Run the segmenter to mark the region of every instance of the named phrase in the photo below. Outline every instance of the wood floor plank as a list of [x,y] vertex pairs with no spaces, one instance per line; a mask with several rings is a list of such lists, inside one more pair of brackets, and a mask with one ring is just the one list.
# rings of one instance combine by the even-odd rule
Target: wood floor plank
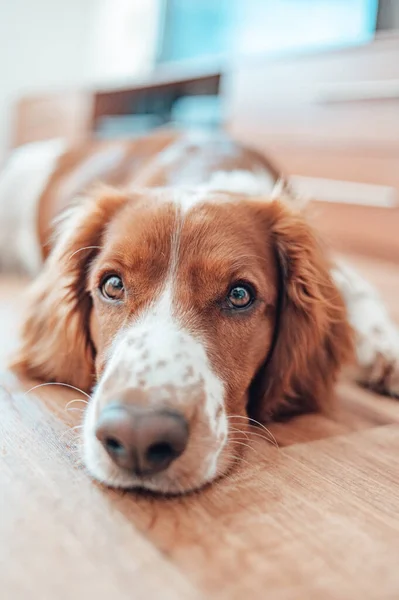
[[60,440],[61,427],[56,418],[51,418],[45,408],[34,396],[10,395],[3,389],[0,393],[0,453],[0,573],[1,597],[7,599],[26,598],[36,599],[105,598],[155,598],[161,588],[163,597],[174,599],[197,597],[194,589],[183,575],[163,557],[153,544],[140,535],[135,525],[114,508],[110,497],[90,481],[84,472],[71,459]]

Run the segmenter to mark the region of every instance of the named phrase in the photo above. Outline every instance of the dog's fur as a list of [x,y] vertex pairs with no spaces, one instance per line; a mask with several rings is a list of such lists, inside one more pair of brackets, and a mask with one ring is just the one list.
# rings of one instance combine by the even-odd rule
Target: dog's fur
[[[67,383],[93,393],[85,418],[84,437],[85,463],[93,476],[107,484],[122,487],[138,486],[162,492],[181,492],[197,488],[227,471],[238,457],[233,431],[245,431],[247,414],[261,421],[309,410],[325,410],[330,406],[334,383],[342,367],[350,361],[353,336],[356,344],[358,378],[393,395],[399,391],[399,336],[374,291],[347,267],[330,263],[302,212],[302,201],[292,192],[283,176],[265,159],[223,137],[199,139],[165,133],[122,148],[123,160],[101,176],[101,169],[91,168],[96,176],[76,177],[82,161],[64,155],[59,164],[72,164],[66,175],[53,175],[39,200],[39,238],[44,259],[48,255],[50,219],[62,212],[51,251],[32,289],[30,306],[23,324],[21,346],[14,365],[19,371],[37,379]],[[116,399],[129,403],[178,409],[190,424],[189,444],[183,455],[164,472],[144,479],[116,468],[93,433],[101,409]],[[226,299],[232,285],[249,284],[256,298],[246,310],[233,310]],[[104,275],[112,273],[122,277],[124,285],[123,302],[109,302],[100,291]],[[70,198],[98,177],[124,186],[124,192],[104,187],[71,205]],[[86,181],[83,187],[70,180]]]

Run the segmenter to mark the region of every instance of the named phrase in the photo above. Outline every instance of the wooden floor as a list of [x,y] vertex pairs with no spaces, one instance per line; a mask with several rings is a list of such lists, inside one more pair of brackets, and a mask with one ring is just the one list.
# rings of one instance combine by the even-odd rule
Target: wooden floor
[[[0,383],[0,597],[5,600],[122,599],[194,598],[300,600],[372,600],[399,599],[399,403],[343,383],[338,387],[339,407],[333,420],[311,415],[272,428],[281,448],[277,450],[260,437],[252,436],[245,463],[232,475],[196,495],[177,499],[162,499],[104,489],[90,480],[79,463],[78,429],[70,429],[81,422],[83,403],[67,404],[78,395],[52,385],[25,393],[32,384],[19,382],[3,368]],[[15,326],[23,301],[24,283],[5,279],[0,280],[0,363],[2,367],[16,340]],[[358,258],[354,261],[380,288],[399,322],[399,267]]]

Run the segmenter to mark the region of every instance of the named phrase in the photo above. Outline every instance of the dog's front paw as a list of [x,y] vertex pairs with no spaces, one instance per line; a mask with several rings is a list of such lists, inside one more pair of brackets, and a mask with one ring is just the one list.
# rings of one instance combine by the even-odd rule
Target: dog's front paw
[[367,386],[380,393],[387,394],[393,396],[399,397],[399,331],[394,323],[389,320],[385,320],[378,323],[370,324],[364,332],[357,331],[357,336],[356,349],[359,369],[358,378],[360,383]]

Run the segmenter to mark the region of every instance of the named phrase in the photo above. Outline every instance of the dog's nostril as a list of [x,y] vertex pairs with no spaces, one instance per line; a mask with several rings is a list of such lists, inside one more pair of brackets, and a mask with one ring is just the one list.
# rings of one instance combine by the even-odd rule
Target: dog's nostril
[[161,442],[153,444],[149,447],[146,453],[146,458],[149,463],[154,464],[159,464],[164,462],[173,460],[177,454],[173,447],[169,443],[165,442]]
[[112,437],[107,437],[104,441],[104,445],[108,451],[114,454],[121,454],[125,452],[125,449],[123,445],[116,439]]

